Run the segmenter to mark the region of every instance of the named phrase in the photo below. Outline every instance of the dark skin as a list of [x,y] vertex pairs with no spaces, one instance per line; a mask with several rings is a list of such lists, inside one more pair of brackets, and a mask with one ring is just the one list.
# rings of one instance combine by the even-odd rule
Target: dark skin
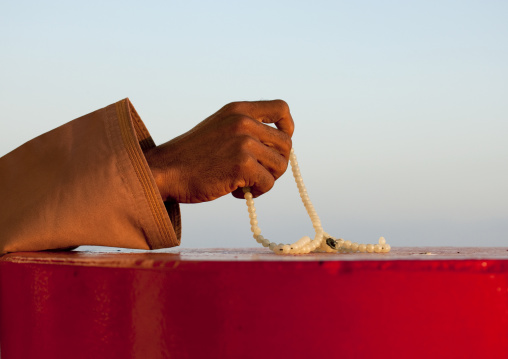
[[[275,181],[287,170],[290,150],[292,146],[291,138],[294,130],[294,123],[287,104],[281,100],[272,101],[236,102],[228,104],[187,132],[144,153],[155,179],[163,200],[181,203],[196,203],[214,200],[229,193],[238,198],[243,198],[243,187],[250,187],[255,198],[272,189]],[[269,126],[269,124],[275,124],[276,128]]]

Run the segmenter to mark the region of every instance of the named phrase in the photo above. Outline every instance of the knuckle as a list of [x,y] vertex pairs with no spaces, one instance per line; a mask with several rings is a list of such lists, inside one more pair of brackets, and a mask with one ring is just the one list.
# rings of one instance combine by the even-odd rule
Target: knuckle
[[229,103],[224,106],[223,106],[222,110],[227,113],[235,113],[242,112],[245,107],[245,102],[243,101],[236,101],[238,102],[233,102]]
[[291,137],[293,133],[295,125],[291,115],[289,106],[285,101],[281,100],[274,100],[278,103],[279,111],[281,118],[285,119],[285,127],[287,132]]
[[292,117],[290,117],[291,119],[290,127],[289,129],[291,137],[294,132],[295,128],[294,120],[293,122]]
[[286,101],[279,99],[275,100],[274,101],[279,107],[282,113],[287,114],[289,114],[290,111],[289,106]]
[[280,177],[284,174],[288,167],[288,162],[285,160],[281,159],[274,170],[274,174],[275,178],[279,178]]
[[287,151],[287,155],[288,155],[292,147],[292,140],[289,136],[285,136],[285,139],[283,141],[284,146],[284,150]]
[[222,107],[221,111],[224,112],[228,113],[233,111],[235,107],[235,102],[232,102],[227,104]]
[[268,175],[267,177],[266,175],[263,181],[262,188],[263,192],[267,192],[268,191],[274,186],[275,180],[273,177]]
[[282,161],[281,168],[283,174],[287,169],[289,164],[289,161],[285,159]]
[[255,146],[256,139],[248,135],[243,135],[238,137],[238,143],[237,141],[238,151],[240,153],[245,153],[245,154],[249,153],[251,149]]
[[247,171],[251,170],[254,164],[254,159],[247,152],[243,152],[241,151],[237,153],[236,168],[236,169],[238,173]]
[[287,134],[280,131],[280,135],[276,145],[277,149],[282,157],[286,160],[288,160],[292,146],[292,141],[291,137]]
[[231,126],[233,133],[237,134],[244,133],[249,130],[252,126],[253,119],[247,116],[241,115],[237,115],[239,116],[234,116],[234,117],[231,122]]

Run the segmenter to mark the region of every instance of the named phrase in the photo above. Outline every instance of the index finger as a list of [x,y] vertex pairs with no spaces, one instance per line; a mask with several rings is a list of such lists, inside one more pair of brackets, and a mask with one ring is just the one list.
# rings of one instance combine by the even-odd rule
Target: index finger
[[294,122],[290,113],[288,104],[282,100],[272,100],[268,101],[239,102],[231,104],[233,111],[241,113],[255,119],[263,123],[273,123],[280,130],[292,137],[294,130]]

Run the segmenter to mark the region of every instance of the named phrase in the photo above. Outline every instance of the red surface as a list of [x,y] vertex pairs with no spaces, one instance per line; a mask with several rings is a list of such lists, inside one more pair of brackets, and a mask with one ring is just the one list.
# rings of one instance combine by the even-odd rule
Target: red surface
[[2,359],[27,358],[319,358],[508,358],[508,258],[506,247],[476,260],[474,254],[459,256],[452,252],[415,259],[417,254],[424,254],[421,249],[387,256],[373,255],[371,260],[358,260],[352,255],[301,257],[259,257],[257,252],[218,251],[200,255],[192,252],[136,254],[44,253],[11,254],[0,258],[0,326]]

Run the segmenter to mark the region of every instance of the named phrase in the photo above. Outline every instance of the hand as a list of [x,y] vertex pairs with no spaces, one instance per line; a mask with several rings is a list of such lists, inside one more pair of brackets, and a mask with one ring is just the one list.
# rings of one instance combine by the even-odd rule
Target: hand
[[[229,193],[238,198],[243,198],[242,187],[250,187],[255,198],[271,189],[275,182],[287,169],[290,151],[292,146],[291,137],[294,130],[294,124],[287,104],[281,100],[273,101],[241,102],[230,103],[186,133],[148,151],[145,154],[163,199],[184,203],[196,203],[214,200]],[[274,128],[264,123],[273,123],[278,128]]]

